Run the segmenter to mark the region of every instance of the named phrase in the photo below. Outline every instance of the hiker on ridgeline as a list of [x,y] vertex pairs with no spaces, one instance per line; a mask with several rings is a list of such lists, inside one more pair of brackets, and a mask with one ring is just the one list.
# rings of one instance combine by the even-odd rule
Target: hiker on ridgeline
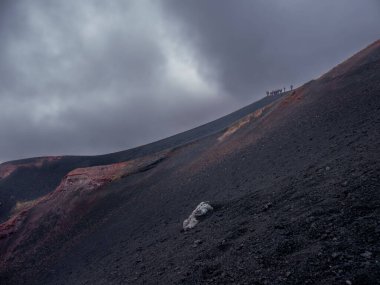
[[[286,87],[284,87],[282,88],[270,91],[266,91],[266,95],[268,96],[272,96],[284,93],[286,92]],[[290,91],[294,90],[293,89],[293,85],[290,85]]]

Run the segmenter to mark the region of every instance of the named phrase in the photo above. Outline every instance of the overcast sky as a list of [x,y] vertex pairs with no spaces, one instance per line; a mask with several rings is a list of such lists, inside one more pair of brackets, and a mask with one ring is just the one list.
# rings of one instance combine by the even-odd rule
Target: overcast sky
[[263,97],[266,90],[301,84],[319,76],[335,65],[380,37],[380,0],[286,0],[191,0],[137,0],[133,1],[73,0],[0,0],[0,161],[36,156],[72,154],[99,154],[123,150],[169,136],[215,119]]

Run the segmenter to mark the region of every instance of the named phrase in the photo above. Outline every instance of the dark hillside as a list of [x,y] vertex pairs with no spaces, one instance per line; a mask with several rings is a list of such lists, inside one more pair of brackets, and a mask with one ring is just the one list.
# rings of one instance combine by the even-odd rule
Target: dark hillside
[[6,220],[9,216],[11,211],[15,206],[17,202],[21,202],[33,200],[53,191],[58,185],[63,177],[72,170],[77,168],[108,164],[120,162],[152,154],[156,152],[182,145],[222,130],[233,122],[250,113],[281,98],[286,93],[264,98],[250,105],[221,118],[201,126],[156,142],[128,150],[104,155],[94,156],[69,156],[57,157],[35,158],[26,159],[4,163],[0,165],[0,222]]
[[[188,143],[144,153],[119,163],[76,169],[67,174],[54,191],[19,209],[10,219],[0,225],[0,277],[4,284],[345,284],[380,284],[380,40],[320,78],[312,81],[279,99],[238,117],[226,128]],[[215,210],[191,230],[182,231],[182,223],[201,201],[209,201]]]

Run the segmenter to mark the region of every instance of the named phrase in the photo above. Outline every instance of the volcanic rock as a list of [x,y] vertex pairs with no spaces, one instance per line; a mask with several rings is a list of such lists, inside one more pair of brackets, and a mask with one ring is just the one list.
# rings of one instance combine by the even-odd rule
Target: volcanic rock
[[207,202],[201,202],[194,210],[191,214],[183,223],[183,228],[184,230],[188,230],[193,228],[203,219],[209,214],[213,211],[213,207]]

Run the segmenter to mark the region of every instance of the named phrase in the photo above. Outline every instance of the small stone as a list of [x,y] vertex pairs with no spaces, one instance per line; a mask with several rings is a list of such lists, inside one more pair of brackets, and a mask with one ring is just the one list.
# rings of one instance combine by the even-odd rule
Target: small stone
[[334,252],[333,254],[332,252],[332,257],[335,258],[336,258],[341,254],[338,252]]
[[349,182],[345,181],[343,183],[342,181],[342,186],[345,187],[349,184],[347,183]]
[[286,272],[286,277],[289,277],[291,274],[291,272],[289,271]]
[[345,283],[348,285],[352,285],[352,282],[350,280],[346,280]]
[[372,257],[372,253],[368,251],[366,251],[360,255],[363,257],[366,258],[371,258]]
[[269,202],[264,205],[264,210],[267,210],[272,207],[272,203]]
[[331,169],[329,166],[326,166],[325,170],[328,171]]
[[202,243],[203,241],[199,239],[197,240],[195,240],[192,246],[195,247],[196,247]]

